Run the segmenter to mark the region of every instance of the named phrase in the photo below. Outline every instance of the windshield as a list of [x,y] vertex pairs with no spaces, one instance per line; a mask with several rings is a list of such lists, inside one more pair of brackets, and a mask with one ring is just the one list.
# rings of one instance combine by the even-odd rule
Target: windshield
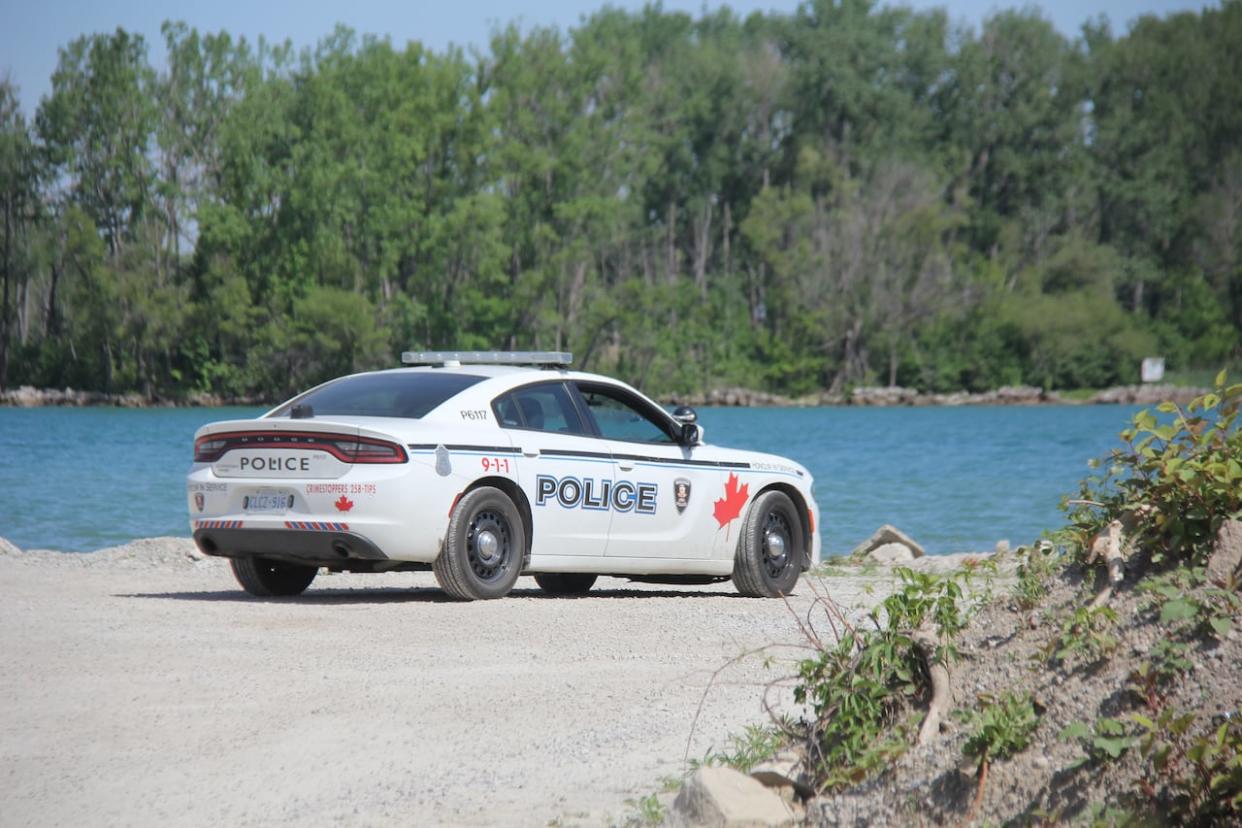
[[485,377],[455,373],[395,371],[342,378],[290,400],[268,416],[273,417],[287,417],[294,404],[311,406],[314,416],[340,415],[413,418],[420,418],[463,390],[481,381]]

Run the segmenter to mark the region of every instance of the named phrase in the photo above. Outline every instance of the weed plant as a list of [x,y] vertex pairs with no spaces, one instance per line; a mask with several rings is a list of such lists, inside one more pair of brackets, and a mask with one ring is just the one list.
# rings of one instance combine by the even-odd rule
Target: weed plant
[[970,731],[963,748],[966,755],[977,759],[981,762],[1007,758],[1026,749],[1040,720],[1030,693],[1016,693],[1007,691],[998,698],[982,697],[980,707],[975,710],[962,711],[958,717]]
[[861,781],[903,754],[909,744],[915,704],[926,703],[931,686],[927,663],[913,637],[917,631],[931,627],[940,641],[933,660],[948,664],[956,655],[953,639],[966,623],[962,585],[967,573],[941,576],[898,569],[901,586],[868,616],[869,627],[855,627],[838,613],[836,641],[821,646],[814,657],[802,660],[794,693],[797,702],[810,705],[815,715],[808,735],[819,788],[834,789]]

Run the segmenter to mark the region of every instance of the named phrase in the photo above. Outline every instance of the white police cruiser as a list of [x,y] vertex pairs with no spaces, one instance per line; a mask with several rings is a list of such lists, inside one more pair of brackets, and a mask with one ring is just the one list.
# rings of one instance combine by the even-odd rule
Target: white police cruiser
[[741,594],[773,597],[788,593],[820,553],[811,476],[803,466],[781,457],[706,445],[694,410],[681,406],[672,415],[631,387],[603,376],[567,370],[572,357],[560,352],[435,352],[403,354],[404,368],[351,375],[317,386],[255,419],[215,422],[198,430],[186,492],[195,542],[205,554],[227,557],[242,588],[256,596],[295,595],[306,589],[322,566],[334,571],[371,572],[431,569],[447,594],[461,600],[497,598],[509,592],[520,574],[530,574],[550,594],[586,593],[600,573],[660,582],[703,583],[731,578]]

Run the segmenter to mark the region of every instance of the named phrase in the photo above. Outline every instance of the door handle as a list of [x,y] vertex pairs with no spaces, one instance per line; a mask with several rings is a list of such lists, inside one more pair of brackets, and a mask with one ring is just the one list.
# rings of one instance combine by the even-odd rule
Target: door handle
[[525,457],[532,458],[537,457],[540,453],[536,450],[523,450],[523,454]]
[[633,468],[633,464],[627,464],[623,462],[619,462],[619,468],[624,471],[631,471]]

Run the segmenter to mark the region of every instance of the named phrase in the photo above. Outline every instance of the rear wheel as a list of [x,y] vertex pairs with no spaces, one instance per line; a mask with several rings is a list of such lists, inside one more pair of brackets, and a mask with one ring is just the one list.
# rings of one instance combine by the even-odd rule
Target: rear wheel
[[433,564],[433,571],[441,588],[452,597],[459,600],[476,600],[502,597],[510,591],[519,576],[525,553],[525,535],[520,514],[508,496],[495,487],[480,487],[469,492],[459,500],[450,519],[443,549]]
[[311,584],[317,573],[317,567],[277,561],[260,557],[231,558],[230,563],[235,577],[246,592],[259,597],[290,596],[301,594]]
[[752,503],[742,530],[735,558],[733,578],[736,587],[741,594],[754,597],[778,597],[791,592],[799,577],[804,547],[803,529],[796,508],[790,498],[782,492],[773,490],[762,493]]
[[552,595],[564,595],[571,596],[582,595],[588,592],[597,579],[597,575],[580,573],[542,573],[534,576],[536,582],[543,591]]

